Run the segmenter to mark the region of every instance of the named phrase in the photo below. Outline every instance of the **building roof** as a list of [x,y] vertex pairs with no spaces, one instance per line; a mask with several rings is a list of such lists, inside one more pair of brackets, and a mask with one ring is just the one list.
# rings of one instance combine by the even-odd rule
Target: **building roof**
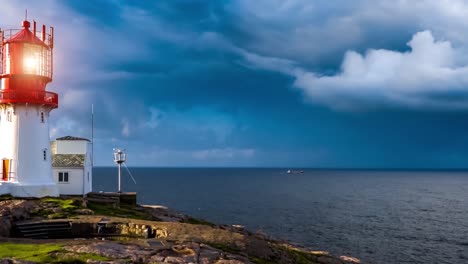
[[56,155],[52,155],[52,167],[84,167],[85,163],[86,156],[83,154],[54,154]]
[[72,136],[66,136],[62,137],[55,139],[61,141],[63,140],[74,141],[86,141],[90,142],[90,140],[85,138],[76,137]]

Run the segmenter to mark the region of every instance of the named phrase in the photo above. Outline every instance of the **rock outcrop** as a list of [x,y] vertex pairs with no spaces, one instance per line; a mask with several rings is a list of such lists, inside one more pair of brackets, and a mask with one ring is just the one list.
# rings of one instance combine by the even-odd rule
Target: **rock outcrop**
[[9,237],[10,235],[12,224],[13,222],[18,221],[25,220],[30,218],[30,213],[35,207],[35,203],[29,201],[23,200],[17,200],[11,199],[13,200],[8,200],[0,201],[0,237]]
[[[42,221],[60,221],[51,219],[66,219],[71,223],[72,235],[80,239],[59,240],[62,250],[50,253],[54,259],[67,259],[86,256],[90,254],[107,257],[107,261],[87,259],[87,263],[104,264],[143,263],[198,263],[202,264],[279,263],[291,264],[300,263],[339,264],[352,264],[361,263],[358,259],[344,256],[338,257],[322,251],[312,251],[294,246],[286,242],[273,239],[265,235],[250,232],[241,226],[228,226],[218,225],[184,215],[160,206],[151,206],[128,208],[118,208],[98,206],[83,208],[80,201],[67,199],[45,198],[46,199],[19,200],[11,199],[0,201],[0,235],[3,241],[19,242],[13,238],[9,238],[12,225],[17,221],[29,220]],[[24,263],[19,259],[3,259],[0,263]],[[20,242],[35,244],[38,240],[27,240],[21,239]],[[49,243],[44,240],[38,243]]]

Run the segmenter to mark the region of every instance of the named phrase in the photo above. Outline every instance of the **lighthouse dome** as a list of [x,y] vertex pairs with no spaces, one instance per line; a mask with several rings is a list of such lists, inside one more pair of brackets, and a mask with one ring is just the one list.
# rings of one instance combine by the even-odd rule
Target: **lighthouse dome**
[[45,47],[47,47],[47,45],[37,37],[34,33],[29,30],[29,22],[27,21],[23,21],[23,29],[18,32],[9,39],[4,42],[7,43],[26,43],[44,46]]

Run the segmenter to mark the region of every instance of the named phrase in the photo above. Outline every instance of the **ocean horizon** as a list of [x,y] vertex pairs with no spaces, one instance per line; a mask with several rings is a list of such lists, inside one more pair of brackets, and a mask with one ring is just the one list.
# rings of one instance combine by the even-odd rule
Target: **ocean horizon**
[[[316,250],[325,250],[337,255],[347,255],[359,258],[365,263],[455,263],[468,262],[468,197],[468,171],[460,170],[347,170],[313,169],[301,168],[305,173],[287,174],[287,168],[171,168],[134,167],[130,169],[138,184],[133,183],[127,173],[122,174],[123,191],[137,191],[139,204],[159,204],[205,220],[228,225],[239,224],[254,232],[260,232]],[[117,191],[117,167],[96,167],[94,171],[94,191]]]

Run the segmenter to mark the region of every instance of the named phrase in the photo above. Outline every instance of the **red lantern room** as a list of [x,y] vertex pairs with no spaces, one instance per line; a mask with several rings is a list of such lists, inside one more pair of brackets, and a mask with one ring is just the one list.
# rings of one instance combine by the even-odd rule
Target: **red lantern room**
[[0,96],[0,104],[8,103],[31,104],[38,104],[54,108],[58,107],[58,94],[45,91],[47,84],[52,81],[53,67],[53,29],[52,26],[47,34],[45,25],[42,26],[42,31],[37,33],[36,26],[36,21],[33,22],[33,31],[30,31],[30,22],[26,20],[22,22],[23,29],[17,30],[0,30],[0,74],[1,83]]

